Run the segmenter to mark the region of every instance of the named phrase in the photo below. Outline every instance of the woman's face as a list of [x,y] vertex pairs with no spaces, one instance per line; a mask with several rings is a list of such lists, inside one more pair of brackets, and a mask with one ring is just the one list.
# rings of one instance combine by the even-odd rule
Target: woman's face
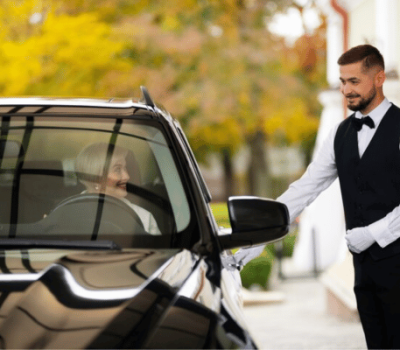
[[125,197],[127,194],[126,186],[129,179],[130,178],[126,168],[126,161],[124,156],[112,156],[111,162],[107,179],[105,183],[106,184],[102,184],[102,191],[106,194],[114,197],[121,198]]

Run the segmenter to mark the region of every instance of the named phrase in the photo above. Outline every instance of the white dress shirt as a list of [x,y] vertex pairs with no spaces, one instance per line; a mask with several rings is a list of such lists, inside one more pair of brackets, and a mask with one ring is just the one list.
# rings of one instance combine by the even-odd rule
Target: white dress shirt
[[[330,186],[337,177],[337,171],[334,150],[334,140],[339,124],[337,124],[331,131],[315,158],[310,164],[301,178],[290,185],[288,190],[281,195],[277,200],[286,204],[288,208],[290,216],[290,222],[294,221],[308,205],[312,203],[321,192]],[[393,242],[400,237],[400,205],[385,217],[367,227],[369,233],[382,248]],[[375,109],[368,114],[373,120],[376,127],[372,129],[364,124],[362,128],[357,134],[359,153],[361,158],[374,135],[382,119],[392,104],[386,98]],[[244,265],[262,252],[264,246],[256,246],[258,247],[240,249],[235,255],[236,260]],[[364,117],[360,112],[356,112],[355,117],[359,118]]]

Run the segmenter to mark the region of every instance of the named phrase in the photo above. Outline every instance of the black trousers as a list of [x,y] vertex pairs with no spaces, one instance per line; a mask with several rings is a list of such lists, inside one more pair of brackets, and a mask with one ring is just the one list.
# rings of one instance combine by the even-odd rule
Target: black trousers
[[400,254],[395,255],[385,259],[374,261],[368,252],[364,252],[360,254],[353,254],[353,260],[355,271],[355,281],[354,290],[356,297],[358,310],[366,339],[367,345],[369,349],[400,349]]

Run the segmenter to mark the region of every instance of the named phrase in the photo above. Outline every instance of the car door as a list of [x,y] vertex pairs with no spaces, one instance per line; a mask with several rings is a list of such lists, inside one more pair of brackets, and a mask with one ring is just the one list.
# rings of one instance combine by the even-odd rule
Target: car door
[[[222,266],[220,257],[231,253],[222,251],[215,238],[212,249],[192,253],[193,268],[190,274],[177,293],[175,298],[166,312],[152,336],[144,346],[148,348],[254,348],[255,344],[246,329],[242,311],[242,302],[240,293],[241,285],[239,271],[229,271]],[[201,193],[203,203],[206,209],[210,236],[214,238],[218,231],[217,226],[208,203],[212,199],[183,131],[176,125],[177,135],[189,161]]]

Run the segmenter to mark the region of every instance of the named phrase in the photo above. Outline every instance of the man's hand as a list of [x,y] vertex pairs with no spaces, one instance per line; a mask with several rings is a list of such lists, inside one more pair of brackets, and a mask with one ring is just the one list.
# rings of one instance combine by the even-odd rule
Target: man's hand
[[246,248],[242,248],[237,251],[234,255],[230,255],[222,258],[222,263],[225,268],[230,271],[235,270],[242,270],[243,266],[253,259],[259,256],[263,251],[266,245],[260,245],[254,247]]
[[265,247],[265,245],[260,245],[255,247],[247,248],[242,248],[240,249],[233,255],[238,265],[243,266],[249,262],[250,261],[259,256],[263,251]]
[[356,228],[348,231],[345,238],[348,246],[351,251],[356,253],[360,253],[364,251],[370,247],[374,242],[375,244],[375,240],[372,235],[369,231],[367,227],[359,227],[361,228]]
[[233,271],[238,270],[240,271],[241,266],[242,267],[235,259],[233,255],[229,255],[227,256],[223,256],[221,259],[221,260],[223,267],[229,271]]

